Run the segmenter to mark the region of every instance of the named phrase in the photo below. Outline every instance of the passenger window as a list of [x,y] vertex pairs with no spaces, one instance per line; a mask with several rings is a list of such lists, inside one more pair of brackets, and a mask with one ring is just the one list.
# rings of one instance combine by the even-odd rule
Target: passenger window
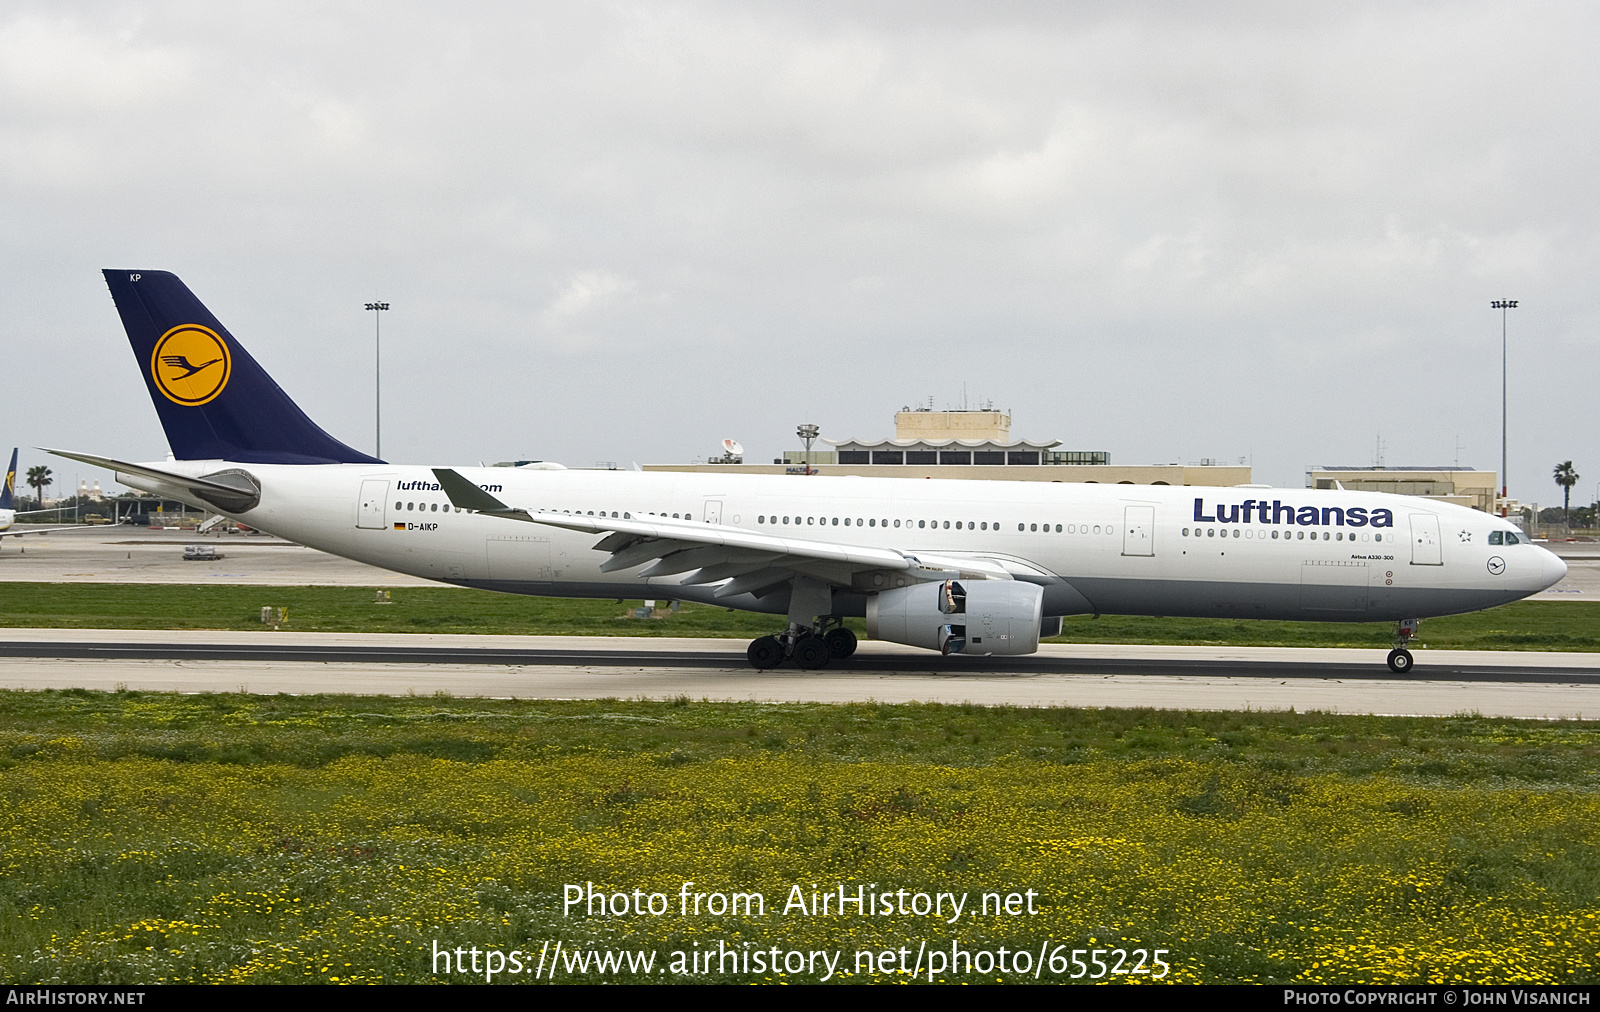
[[430,512],[438,512],[438,505],[439,504],[435,503],[431,505]]
[[402,510],[403,506],[402,502],[397,501],[394,508],[397,510]]
[[831,525],[837,526],[839,523],[839,518],[832,518]]
[[408,502],[406,507],[408,511],[414,510],[415,504],[411,502]]
[[898,519],[894,521],[893,525],[895,528],[899,528],[902,522]]
[[1206,537],[1215,537],[1215,528],[1206,528]]

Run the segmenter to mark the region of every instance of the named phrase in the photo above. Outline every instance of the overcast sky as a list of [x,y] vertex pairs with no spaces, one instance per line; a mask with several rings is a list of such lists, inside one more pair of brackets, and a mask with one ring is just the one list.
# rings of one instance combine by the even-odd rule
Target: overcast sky
[[[1510,297],[1510,491],[1525,500],[1559,503],[1552,468],[1570,458],[1583,476],[1573,501],[1590,502],[1600,478],[1600,252],[1599,9],[1589,4],[795,3],[9,3],[0,8],[0,291],[11,442],[157,460],[167,447],[99,272],[106,267],[175,271],[317,422],[355,447],[372,449],[372,298],[384,298],[384,457],[403,462],[464,463],[520,456],[567,462],[689,462],[734,436],[760,461],[795,445],[794,425],[813,420],[831,438],[887,436],[902,404],[990,401],[1013,412],[1013,435],[1109,451],[1117,463],[1252,459],[1258,481],[1297,487],[1312,464],[1387,464],[1499,467],[1501,318],[1489,301]],[[23,450],[68,478],[87,469]]]

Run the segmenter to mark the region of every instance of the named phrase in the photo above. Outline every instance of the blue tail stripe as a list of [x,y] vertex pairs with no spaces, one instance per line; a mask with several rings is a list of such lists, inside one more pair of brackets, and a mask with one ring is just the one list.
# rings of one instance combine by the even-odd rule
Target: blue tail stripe
[[14,509],[16,475],[18,463],[18,448],[14,448],[5,477],[3,488],[0,488],[0,509]]
[[310,420],[176,275],[163,271],[107,270],[103,273],[175,458],[180,459],[221,459],[246,463],[320,464],[329,463],[382,463],[336,440]]

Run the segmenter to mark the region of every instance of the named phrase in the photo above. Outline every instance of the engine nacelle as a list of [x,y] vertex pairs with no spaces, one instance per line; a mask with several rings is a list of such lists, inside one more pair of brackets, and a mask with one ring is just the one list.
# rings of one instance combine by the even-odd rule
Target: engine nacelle
[[999,655],[1029,654],[1037,650],[1040,634],[1043,593],[1042,587],[1019,581],[947,581],[886,590],[870,597],[867,603],[867,626],[870,637],[939,651],[944,654]]

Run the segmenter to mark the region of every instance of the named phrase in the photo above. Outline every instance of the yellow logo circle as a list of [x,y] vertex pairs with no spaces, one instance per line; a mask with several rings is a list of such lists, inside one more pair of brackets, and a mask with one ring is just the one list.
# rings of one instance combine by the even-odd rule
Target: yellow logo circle
[[220,336],[206,327],[190,324],[172,328],[158,340],[151,358],[151,374],[156,385],[167,398],[181,405],[196,406],[207,403],[220,394],[227,384],[231,371],[231,358],[226,344]]

